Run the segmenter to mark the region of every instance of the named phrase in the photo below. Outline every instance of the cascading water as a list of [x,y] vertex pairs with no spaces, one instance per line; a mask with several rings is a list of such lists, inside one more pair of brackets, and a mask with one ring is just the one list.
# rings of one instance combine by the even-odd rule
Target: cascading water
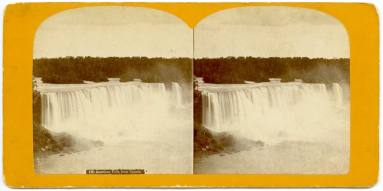
[[170,126],[172,117],[171,118],[170,108],[181,104],[182,97],[181,88],[178,84],[174,82],[171,90],[166,90],[165,84],[161,83],[126,82],[122,83],[118,82],[108,83],[76,84],[57,85],[59,84],[45,84],[36,90],[41,92],[42,112],[42,125],[53,132],[64,132],[81,137],[107,142],[117,142],[126,139],[133,139],[144,140],[150,138],[151,140],[160,139],[158,133],[158,129]]
[[[119,82],[119,78],[108,78],[109,82],[95,83],[89,81],[84,84],[53,84],[37,83],[35,89],[41,95],[41,125],[50,131],[51,135],[56,135],[57,141],[63,140],[65,148],[58,154],[47,155],[46,157],[36,159],[36,170],[40,173],[54,173],[64,174],[83,173],[88,169],[144,169],[146,173],[190,173],[192,169],[192,112],[185,107],[178,107],[182,100],[181,96],[191,91],[184,90],[176,83],[169,84],[171,88],[166,88],[165,83],[144,83],[137,79],[130,82]],[[184,104],[190,104],[186,100]]]
[[333,83],[332,85],[332,89],[335,100],[335,102],[336,106],[340,107],[342,106],[344,101],[343,100],[343,91],[341,87],[338,83]]
[[181,87],[178,83],[174,82],[172,82],[171,85],[172,89],[171,87],[172,93],[172,100],[174,100],[176,107],[178,107],[182,106],[183,103],[182,98],[182,91]]
[[314,84],[297,82],[281,83],[267,82],[265,83],[229,84],[201,84],[198,88],[202,94],[202,109],[203,117],[202,122],[205,127],[215,132],[220,131],[230,132],[248,138],[256,140],[261,140],[271,144],[287,140],[292,141],[308,141],[341,142],[345,140],[347,135],[348,115],[348,108],[343,97],[342,88],[339,84],[335,83],[328,87],[324,84]]

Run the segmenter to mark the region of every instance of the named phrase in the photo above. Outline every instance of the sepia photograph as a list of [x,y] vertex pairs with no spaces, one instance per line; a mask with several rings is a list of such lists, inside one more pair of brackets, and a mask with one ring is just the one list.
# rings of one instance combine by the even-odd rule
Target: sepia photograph
[[347,31],[337,19],[316,10],[280,6],[231,8],[214,13],[201,20],[193,29],[176,16],[157,10],[146,8],[110,6],[98,6],[66,10],[47,18],[39,27],[35,35],[33,54],[33,146],[35,172],[42,174],[265,174],[344,174],[349,171],[350,139],[350,73],[349,44]]
[[350,99],[349,44],[347,31],[337,19],[324,13],[310,9],[279,6],[233,8],[217,12],[203,19],[194,29],[193,89],[194,96],[194,174],[344,174],[349,172],[350,144]]
[[241,188],[365,188],[376,187],[381,169],[379,165],[380,155],[379,107],[380,41],[379,7],[374,3],[236,2],[44,2],[33,3],[3,3],[3,163],[4,188],[174,188],[178,189]]
[[41,174],[165,174],[189,174],[193,172],[193,145],[192,64],[193,48],[192,44],[193,30],[177,17],[162,11],[149,8],[110,6],[96,6],[65,10],[49,17],[41,24],[35,34],[33,54],[33,146],[35,172]]

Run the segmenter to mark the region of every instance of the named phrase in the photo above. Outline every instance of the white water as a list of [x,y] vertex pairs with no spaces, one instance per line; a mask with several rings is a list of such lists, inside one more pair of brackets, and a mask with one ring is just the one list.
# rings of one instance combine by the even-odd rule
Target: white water
[[342,88],[339,84],[335,83],[328,87],[324,84],[313,84],[296,82],[282,83],[269,83],[239,84],[203,84],[198,88],[202,92],[203,118],[203,125],[207,128],[213,131],[221,131],[230,132],[250,139],[263,141],[267,144],[276,144],[285,141],[297,141],[324,142],[343,146],[347,144],[349,123],[348,118],[349,113],[348,102],[344,97]]
[[192,173],[193,147],[192,109],[182,106],[182,104],[191,104],[182,99],[182,95],[192,91],[184,90],[176,83],[171,83],[171,88],[167,89],[163,83],[121,82],[108,82],[106,83],[72,84],[41,84],[35,89],[41,93],[42,110],[42,125],[52,132],[58,133],[63,132],[71,135],[79,140],[101,140],[105,145],[73,153],[62,153],[51,155],[36,159],[36,172],[52,174],[82,174],[88,169],[143,169],[148,173]]
[[115,143],[125,139],[143,140],[159,138],[156,129],[161,128],[169,128],[175,121],[170,108],[181,105],[182,95],[180,86],[176,83],[172,83],[172,89],[166,90],[164,83],[153,83],[131,82],[121,83],[117,82],[109,83],[54,85],[46,85],[40,89],[42,101],[42,125],[46,128],[54,132],[64,132],[94,140],[100,140],[106,143]]
[[182,91],[181,87],[178,83],[174,82],[172,82],[171,85],[172,89],[171,87],[172,93],[172,97],[171,97],[176,106],[177,107],[181,107],[183,103],[182,95]]
[[342,107],[344,103],[344,98],[343,91],[341,87],[338,83],[333,83],[332,86],[332,90],[335,101],[336,106],[338,107]]

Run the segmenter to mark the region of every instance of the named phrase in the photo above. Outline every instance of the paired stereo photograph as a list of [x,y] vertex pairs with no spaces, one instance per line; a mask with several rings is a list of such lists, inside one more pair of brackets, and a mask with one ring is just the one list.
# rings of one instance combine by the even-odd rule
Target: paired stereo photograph
[[350,49],[347,31],[336,18],[316,10],[283,6],[252,6],[228,9],[209,15],[192,28],[176,16],[166,12],[149,8],[114,6],[98,6],[66,10],[47,18],[36,31],[33,50],[33,144],[35,173],[43,174],[346,174],[350,169]]

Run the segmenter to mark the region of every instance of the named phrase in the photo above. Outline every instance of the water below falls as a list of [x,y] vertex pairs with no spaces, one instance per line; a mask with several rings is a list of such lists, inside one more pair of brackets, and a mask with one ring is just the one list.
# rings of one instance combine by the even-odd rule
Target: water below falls
[[107,142],[117,142],[128,139],[143,140],[149,140],[161,139],[158,134],[159,129],[177,128],[177,125],[186,126],[180,121],[176,121],[173,110],[183,104],[183,97],[181,86],[175,82],[171,84],[171,88],[167,90],[164,83],[121,82],[112,83],[73,84],[67,84],[63,85],[55,84],[45,84],[38,89],[41,94],[41,102],[42,112],[41,117],[43,126],[53,132],[64,132],[81,137]]
[[269,82],[267,83],[235,84],[202,84],[198,87],[202,94],[202,109],[203,117],[202,122],[205,127],[213,131],[230,132],[247,138],[264,141],[267,143],[277,143],[283,141],[318,141],[332,143],[340,143],[344,144],[348,138],[349,120],[349,110],[348,99],[345,95],[345,90],[348,86],[341,87],[337,82],[329,85],[321,84],[295,82],[283,83],[275,83]]

